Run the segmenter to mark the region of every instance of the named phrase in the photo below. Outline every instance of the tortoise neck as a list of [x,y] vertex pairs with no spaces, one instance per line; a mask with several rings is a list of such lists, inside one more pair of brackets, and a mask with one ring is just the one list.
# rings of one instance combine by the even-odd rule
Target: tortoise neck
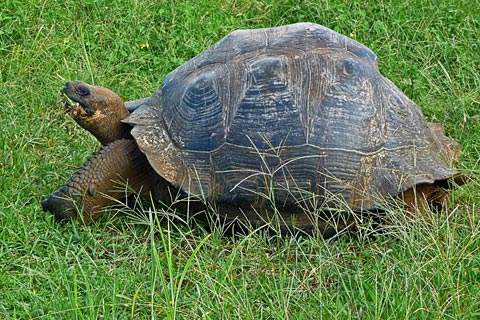
[[131,140],[130,130],[131,132],[131,126],[128,125],[123,123],[119,122],[109,130],[108,131],[106,130],[99,134],[95,135],[98,141],[104,146],[109,144],[113,142],[114,141],[126,138]]
[[95,122],[95,130],[90,130],[102,145],[106,145],[114,141],[119,140],[125,138],[131,138],[130,132],[131,130],[131,126],[127,124],[120,122],[131,114],[130,113],[122,102],[122,106],[119,106],[107,114],[105,116],[101,121]]

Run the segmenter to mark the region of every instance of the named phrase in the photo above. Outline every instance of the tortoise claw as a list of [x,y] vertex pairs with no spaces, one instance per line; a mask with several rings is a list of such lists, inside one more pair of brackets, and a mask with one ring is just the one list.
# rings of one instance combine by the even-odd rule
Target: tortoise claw
[[57,221],[74,220],[77,216],[76,212],[76,208],[72,200],[57,194],[58,193],[52,193],[48,198],[41,201],[41,205],[44,212],[51,212],[54,216]]

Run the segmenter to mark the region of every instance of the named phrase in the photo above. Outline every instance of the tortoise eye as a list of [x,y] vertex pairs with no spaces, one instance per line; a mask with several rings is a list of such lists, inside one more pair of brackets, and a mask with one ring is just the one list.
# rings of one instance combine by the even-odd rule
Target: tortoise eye
[[76,90],[76,94],[80,96],[86,96],[90,93],[88,89],[84,88],[79,88]]

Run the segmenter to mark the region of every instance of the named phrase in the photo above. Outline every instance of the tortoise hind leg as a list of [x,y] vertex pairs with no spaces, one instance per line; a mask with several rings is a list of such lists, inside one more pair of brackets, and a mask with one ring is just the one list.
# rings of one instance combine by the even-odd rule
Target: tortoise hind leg
[[444,190],[437,184],[432,184],[424,183],[409,189],[402,193],[401,198],[405,203],[407,211],[414,212],[416,208],[421,211],[424,211],[430,208],[440,208],[449,202],[449,197],[448,193]]
[[[57,220],[77,219],[89,224],[95,220],[101,215],[101,211],[113,204],[116,200],[123,199],[133,192],[148,192],[151,186],[158,180],[158,176],[148,162],[147,158],[138,148],[134,140],[123,139],[111,143],[101,149],[85,162],[81,168],[76,171],[66,184],[42,201],[43,210],[53,213]],[[128,190],[124,187],[128,184]],[[77,214],[82,211],[82,215]]]

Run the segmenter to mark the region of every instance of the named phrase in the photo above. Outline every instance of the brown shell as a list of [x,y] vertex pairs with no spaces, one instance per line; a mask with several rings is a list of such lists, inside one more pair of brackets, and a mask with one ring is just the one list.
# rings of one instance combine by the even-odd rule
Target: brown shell
[[132,133],[158,173],[173,184],[190,194],[203,197],[217,204],[260,208],[266,203],[276,203],[282,206],[305,205],[332,209],[347,205],[353,210],[375,209],[383,198],[396,195],[418,184],[444,182],[459,173],[449,167],[460,146],[445,136],[438,126],[427,123],[419,108],[393,84],[379,73],[375,54],[364,45],[324,27],[309,22],[274,28],[235,31],[201,54],[170,73],[157,93],[142,102],[142,106],[127,121],[135,125]]

